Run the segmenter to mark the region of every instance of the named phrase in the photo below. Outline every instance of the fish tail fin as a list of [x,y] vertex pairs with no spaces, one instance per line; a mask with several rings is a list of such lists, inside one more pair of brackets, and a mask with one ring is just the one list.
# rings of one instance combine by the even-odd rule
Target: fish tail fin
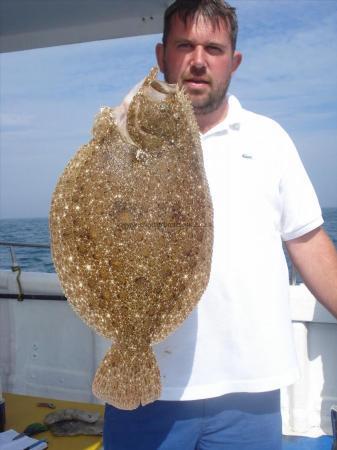
[[151,346],[145,346],[140,349],[134,349],[118,343],[116,343],[108,351],[96,372],[92,387],[94,395],[100,399],[120,409],[129,410],[135,409],[140,405],[145,405],[158,399],[161,393],[160,372],[156,362],[155,356]]

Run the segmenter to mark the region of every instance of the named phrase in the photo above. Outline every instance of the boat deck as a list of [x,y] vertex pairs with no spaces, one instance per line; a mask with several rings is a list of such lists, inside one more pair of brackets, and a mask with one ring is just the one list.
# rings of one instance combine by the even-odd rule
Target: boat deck
[[[18,432],[22,432],[29,424],[36,423],[43,423],[44,416],[54,410],[37,406],[39,402],[47,403],[53,403],[57,409],[69,408],[71,409],[75,408],[91,412],[97,412],[103,416],[104,410],[103,405],[78,402],[73,402],[61,400],[57,400],[53,398],[37,397],[25,395],[21,395],[8,393],[4,393],[4,397],[6,402],[6,430],[10,429],[14,429]],[[102,447],[102,440],[101,436],[84,436],[86,435],[60,437],[52,435],[51,431],[46,431],[34,436],[35,438],[48,441],[48,450],[100,450]]]
[[333,439],[329,436],[324,436],[317,438],[298,437],[290,436],[283,436],[283,443],[282,450],[332,450],[332,445]]
[[[103,405],[62,401],[51,398],[35,397],[24,395],[10,394],[8,393],[4,395],[6,402],[6,429],[13,428],[20,432],[29,424],[36,422],[42,422],[46,413],[52,411],[37,407],[37,403],[42,402],[53,402],[57,408],[76,408],[98,412],[103,416],[104,410]],[[48,440],[48,449],[63,450],[71,448],[73,450],[102,450],[102,439],[98,436],[56,437],[49,432],[45,432],[38,435],[39,438]],[[283,443],[282,450],[332,450],[333,437],[329,436],[324,436],[317,438],[311,438],[292,436],[283,436]]]

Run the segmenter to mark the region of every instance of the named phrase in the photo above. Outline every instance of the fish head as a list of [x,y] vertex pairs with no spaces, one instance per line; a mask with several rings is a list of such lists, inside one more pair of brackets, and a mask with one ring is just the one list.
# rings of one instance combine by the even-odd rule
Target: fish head
[[195,122],[193,111],[189,98],[183,89],[176,84],[170,84],[156,79],[157,70],[153,70],[130,102],[127,117],[127,131],[129,136],[138,148],[150,154],[159,154],[169,144],[173,144],[183,135],[186,130],[187,122]]

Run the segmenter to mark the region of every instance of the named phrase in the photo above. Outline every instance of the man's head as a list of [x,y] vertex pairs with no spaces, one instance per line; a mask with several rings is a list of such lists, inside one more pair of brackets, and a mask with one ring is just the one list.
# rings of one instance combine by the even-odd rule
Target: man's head
[[224,118],[227,111],[226,93],[229,85],[232,73],[236,70],[241,61],[241,54],[235,51],[237,31],[237,22],[234,9],[220,0],[177,0],[166,10],[163,43],[156,46],[157,61],[166,81],[170,83],[178,83],[185,88],[191,99],[198,122],[201,129],[209,128]]
[[177,15],[186,26],[188,20],[201,17],[211,22],[214,27],[218,27],[222,21],[228,28],[230,35],[232,50],[234,52],[236,48],[237,37],[238,33],[238,23],[235,8],[231,7],[227,2],[219,0],[176,0],[166,9],[164,17],[163,44],[166,45],[168,36],[171,28],[171,20],[173,16]]

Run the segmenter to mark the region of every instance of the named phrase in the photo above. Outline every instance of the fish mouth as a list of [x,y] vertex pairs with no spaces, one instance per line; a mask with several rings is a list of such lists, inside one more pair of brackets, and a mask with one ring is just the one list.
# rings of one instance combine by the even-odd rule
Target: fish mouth
[[173,93],[175,93],[177,90],[177,86],[176,84],[172,84],[158,80],[153,80],[151,83],[151,88],[152,88],[159,93],[166,95]]
[[169,84],[163,81],[158,80],[154,80],[148,85],[143,87],[143,91],[147,98],[155,102],[160,102],[164,100],[169,95],[175,94],[177,92],[178,88],[177,84]]

